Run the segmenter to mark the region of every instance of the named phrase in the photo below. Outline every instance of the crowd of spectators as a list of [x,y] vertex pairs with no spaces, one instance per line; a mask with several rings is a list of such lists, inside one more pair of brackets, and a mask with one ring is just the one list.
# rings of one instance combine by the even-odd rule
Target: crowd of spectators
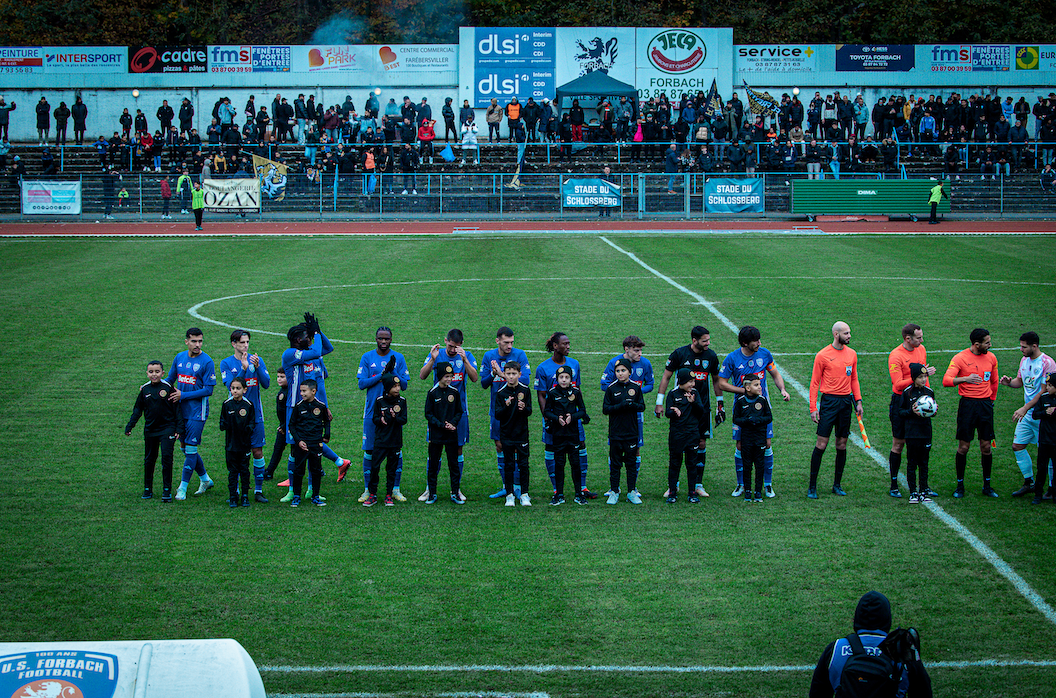
[[[860,95],[817,92],[805,103],[796,91],[782,95],[776,112],[754,115],[736,95],[709,105],[703,90],[672,102],[664,94],[636,104],[625,97],[583,106],[577,98],[562,115],[548,99],[491,103],[484,111],[489,143],[499,142],[503,124],[511,143],[554,143],[559,159],[569,160],[584,143],[625,145],[629,161],[661,163],[670,173],[673,150],[678,171],[710,172],[803,171],[811,178],[863,169],[893,171],[908,158],[930,159],[950,177],[972,172],[988,178],[1029,168],[1047,171],[1056,150],[1056,92],[1033,103],[995,95],[890,95],[869,106]],[[441,129],[427,98],[380,101],[372,91],[358,108],[349,94],[341,104],[326,105],[300,93],[294,100],[277,93],[269,104],[259,104],[252,95],[241,111],[225,96],[214,103],[204,133],[198,132],[194,107],[185,97],[176,109],[164,99],[151,120],[141,109],[123,109],[111,138],[101,134],[93,143],[102,170],[180,173],[184,169],[213,176],[243,176],[252,172],[252,154],[275,158],[278,145],[295,144],[304,151],[299,165],[323,172],[365,172],[368,157],[380,173],[392,162],[434,163]],[[68,123],[73,121],[73,144],[83,146],[89,113],[78,95],[70,108],[63,101],[54,110],[43,95],[35,107],[39,146],[49,145],[54,118],[54,144],[65,146]],[[481,130],[467,99],[457,112],[449,96],[439,110],[444,142],[460,148],[460,166],[478,159]],[[7,131],[14,105],[0,100],[0,167],[6,167]],[[55,173],[55,156],[46,148],[40,161],[43,173]],[[447,161],[456,161],[453,149],[442,153]]]

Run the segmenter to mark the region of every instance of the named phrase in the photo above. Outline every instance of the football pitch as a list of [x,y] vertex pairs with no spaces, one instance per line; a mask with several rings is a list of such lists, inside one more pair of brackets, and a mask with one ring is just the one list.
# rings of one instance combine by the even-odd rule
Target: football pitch
[[[0,458],[0,642],[232,637],[258,662],[269,696],[803,696],[824,645],[849,632],[857,598],[874,588],[891,598],[895,625],[917,627],[937,696],[1056,696],[1056,582],[1053,537],[1056,507],[1009,496],[1023,481],[1011,452],[1014,410],[1022,404],[1022,390],[999,389],[993,483],[1000,499],[982,497],[978,444],[968,453],[967,498],[953,500],[956,392],[932,381],[939,402],[929,482],[942,495],[929,506],[888,497],[888,355],[906,321],[921,324],[930,361],[941,373],[977,325],[990,329],[1001,374],[1016,375],[1021,332],[1036,330],[1048,354],[1056,343],[1056,248],[1049,238],[1025,236],[509,235],[253,238],[0,239],[2,318],[10,334],[0,351],[2,454]],[[729,421],[709,441],[702,503],[666,505],[667,424],[647,411],[639,488],[645,503],[550,507],[537,413],[531,420],[531,508],[509,508],[489,497],[500,485],[488,429],[488,391],[470,385],[470,441],[465,450],[464,507],[450,503],[442,469],[438,505],[415,502],[425,485],[425,383],[416,377],[430,347],[457,326],[478,361],[506,324],[535,369],[554,330],[569,334],[593,421],[586,429],[590,490],[609,488],[600,374],[628,334],[642,337],[658,383],[666,357],[698,323],[708,328],[719,359],[736,348],[736,327],[756,325],[788,384],[791,402],[774,401],[775,498],[751,506],[729,496],[735,484]],[[231,354],[229,331],[245,327],[274,378],[289,327],[313,310],[336,349],[326,359],[334,450],[355,463],[343,484],[326,460],[325,508],[280,505],[285,489],[264,483],[271,503],[228,509],[222,437],[217,425],[223,385],[213,397],[201,453],[217,488],[181,503],[160,502],[160,465],[153,500],[142,502],[142,421],[129,439],[122,432],[151,358],[169,366],[189,326],[200,326],[215,364]],[[402,488],[408,503],[363,509],[360,440],[363,398],[354,374],[379,325],[390,327],[412,373]],[[850,444],[843,498],[830,495],[833,449],[823,459],[817,502],[805,498],[814,433],[805,398],[814,353],[830,342],[836,319],[851,324],[872,450]],[[275,384],[263,393],[270,455]]]

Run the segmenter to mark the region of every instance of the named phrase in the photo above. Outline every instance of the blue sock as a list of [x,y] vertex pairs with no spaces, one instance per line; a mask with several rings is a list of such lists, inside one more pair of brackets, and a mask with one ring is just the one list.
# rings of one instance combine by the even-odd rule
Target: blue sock
[[459,479],[460,481],[462,476],[464,467],[464,457],[461,453],[457,457],[457,465],[458,469]]
[[197,451],[197,447],[194,447],[195,449],[196,462],[194,467],[194,471],[198,474],[201,479],[209,480],[203,461],[200,455]]
[[369,482],[370,476],[370,470],[372,462],[372,454],[365,451],[363,457],[363,472],[365,488]]
[[774,459],[772,447],[769,447],[764,450],[764,486],[772,486],[772,479]]
[[185,446],[185,460],[181,477],[181,485],[187,485],[190,481],[192,475],[195,471],[198,458],[196,446]]
[[322,454],[335,463],[339,463],[341,459],[328,445],[324,443],[322,446]]
[[255,492],[259,493],[262,492],[263,477],[265,472],[266,462],[262,456],[261,458],[253,458],[253,471],[255,488]]
[[556,488],[555,470],[556,468],[554,454],[552,448],[548,449],[544,448],[544,464],[552,484],[552,489]]
[[292,486],[292,482],[295,464],[292,454],[288,458],[288,478],[291,482],[291,488]]
[[641,458],[640,454],[638,455],[637,455],[635,460],[636,474],[636,481],[637,479],[638,474],[640,474],[641,462]]
[[587,451],[585,447],[579,450],[581,469],[581,482],[583,489],[587,489],[587,473],[588,469],[587,456]]
[[403,457],[402,450],[400,450],[397,455],[397,467],[395,475],[394,484],[394,488],[399,489],[402,478],[403,462]]
[[500,481],[503,481],[504,475],[504,455],[500,450],[496,455],[497,461],[498,472],[500,477]]
[[706,447],[702,449],[698,448],[697,451],[697,473],[699,482],[694,483],[690,483],[693,488],[698,485],[702,485],[703,475],[706,459]]
[[[1014,451],[1014,456],[1018,466],[1024,478],[1027,479],[1031,478],[1033,473],[1033,466],[1031,457],[1026,449],[1021,449],[1023,450]],[[1041,475],[1039,472],[1039,478]]]
[[736,449],[734,454],[736,478],[738,486],[743,486],[744,482],[742,457],[740,449]]

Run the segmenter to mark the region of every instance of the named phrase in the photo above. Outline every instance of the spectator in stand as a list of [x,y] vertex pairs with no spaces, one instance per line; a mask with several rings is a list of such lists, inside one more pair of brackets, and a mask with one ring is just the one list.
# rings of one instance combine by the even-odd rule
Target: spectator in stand
[[461,130],[462,158],[459,166],[465,166],[468,157],[472,163],[474,160],[479,161],[479,157],[477,157],[477,141],[479,130],[474,120],[474,116],[471,112],[466,120],[462,125]]
[[510,133],[509,142],[514,142],[514,131],[521,127],[521,106],[516,96],[514,96],[509,103],[505,106],[504,111],[507,118],[507,125]]
[[633,103],[629,102],[625,95],[620,97],[619,101],[615,108],[615,140],[620,143],[624,143],[634,134],[629,132],[631,124],[635,122],[634,107]]
[[944,175],[948,178],[955,176],[959,181],[960,177],[958,171],[963,160],[957,143],[950,143],[946,148],[943,160],[944,164]]
[[1022,155],[1029,137],[1023,120],[1017,119],[1014,126],[1010,129],[1008,138],[1010,146],[1010,154],[1015,166],[1018,171],[1022,166]]
[[927,154],[935,155],[934,147],[926,144],[932,144],[938,140],[938,135],[936,131],[936,126],[935,119],[930,110],[926,110],[920,121],[918,141],[925,145]]
[[709,174],[715,170],[716,166],[716,159],[713,153],[709,149],[706,143],[701,145],[693,163],[694,168],[705,175]]
[[56,133],[56,146],[61,146],[66,144],[67,138],[67,126],[68,120],[71,116],[71,112],[64,101],[60,101],[59,107],[54,110],[53,115],[55,119]]
[[368,96],[363,108],[364,115],[369,115],[372,119],[377,119],[379,115],[380,105],[376,94],[372,91],[368,92]]
[[559,122],[555,113],[553,106],[548,98],[544,98],[541,103],[540,114],[540,131],[544,140],[551,143],[557,140]]
[[255,104],[255,95],[250,95],[248,99],[244,108],[244,116],[248,118],[254,118],[258,110]]
[[523,109],[523,119],[526,131],[526,137],[528,142],[539,142],[538,130],[538,126],[542,111],[540,105],[534,101],[534,98],[529,97]]
[[[257,129],[257,140],[262,142],[266,140],[268,136],[268,125],[270,124],[271,120],[266,107],[262,106],[258,111],[255,118],[255,121]],[[210,143],[212,143],[212,134],[210,134]]]
[[49,147],[45,146],[41,156],[41,166],[42,170],[41,174],[44,176],[52,176],[57,174],[56,162],[53,154],[51,154]]
[[838,111],[832,95],[828,95],[822,107],[821,118],[821,125],[827,132],[834,127],[839,128]]
[[1048,113],[1044,118],[1040,131],[1038,140],[1041,142],[1042,164],[1044,164],[1052,162],[1054,149],[1056,149],[1056,123],[1052,114]]
[[1008,119],[1010,122],[1021,121],[1025,129],[1031,112],[1030,105],[1022,95],[1017,103],[1013,107],[1013,117]]
[[499,135],[501,122],[504,113],[502,107],[499,106],[497,99],[492,98],[491,103],[486,111],[486,120],[489,130],[488,143],[501,140]]
[[84,135],[86,128],[86,120],[88,111],[80,95],[75,96],[75,102],[71,109],[71,114],[73,121],[73,127],[75,135],[75,141],[78,146],[83,145]]
[[293,119],[295,114],[294,108],[289,104],[286,98],[281,98],[277,113],[273,114],[276,133],[276,140],[280,143],[284,143],[288,139],[292,139],[291,119]]
[[136,134],[144,133],[149,131],[149,127],[147,118],[140,109],[137,109],[134,121],[134,130]]
[[36,126],[38,131],[39,145],[46,145],[50,137],[51,108],[45,96],[41,96],[40,100],[36,106]]
[[9,130],[10,112],[15,110],[17,106],[15,102],[13,101],[9,104],[0,96],[0,138],[6,141],[9,137]]
[[91,145],[96,148],[100,161],[100,166],[103,171],[105,171],[109,146],[108,142],[101,134],[98,139]]
[[987,145],[984,151],[979,157],[978,162],[980,166],[981,180],[985,180],[987,175],[991,175],[991,180],[996,180],[997,170],[996,162],[997,158],[991,146]]
[[417,136],[419,143],[419,153],[420,159],[424,161],[427,152],[429,164],[433,164],[434,154],[435,126],[436,122],[428,119],[423,119],[417,131]]
[[[856,98],[853,105],[854,111],[854,135],[859,139],[864,138],[866,129],[870,119],[871,114],[870,110],[865,103],[863,97],[860,93]],[[849,138],[850,132],[847,134]]]
[[818,130],[821,125],[821,114],[825,101],[821,97],[820,92],[816,92],[808,107],[807,114],[808,131],[813,138],[818,135]]
[[899,153],[899,149],[894,140],[890,138],[886,138],[881,144],[880,149],[880,153],[883,160],[883,167],[886,172],[893,172],[896,170]]
[[403,122],[398,126],[399,139],[402,144],[408,144],[412,145],[416,142],[417,130],[415,126],[404,116]]
[[[242,143],[240,132],[236,129],[229,129],[222,137],[222,144],[225,150],[228,160],[234,161],[241,149]],[[160,163],[160,158],[155,162]]]
[[[237,111],[231,103],[230,98],[224,97],[217,111],[219,122],[220,131],[222,132],[235,127],[235,119],[237,115]],[[264,112],[267,115],[266,109]]]
[[417,195],[416,186],[416,173],[420,165],[420,159],[417,152],[412,148],[410,143],[405,142],[400,155],[401,169],[403,173],[403,187],[402,195],[408,194],[408,188],[413,195]]
[[172,194],[171,188],[168,177],[161,177],[159,184],[163,207],[161,218],[164,219],[171,219],[170,209]]
[[559,152],[559,160],[564,161],[571,161],[572,152],[571,147],[574,138],[571,123],[571,115],[566,111],[562,116],[559,126],[559,134],[561,145]]
[[645,124],[645,120],[640,114],[633,127],[633,132],[631,136],[632,145],[631,150],[631,162],[642,162],[642,144],[645,139],[645,133],[644,128]]
[[459,113],[459,128],[465,125],[471,119],[475,120],[475,110],[471,107],[468,99],[465,99]]
[[822,150],[816,139],[812,138],[809,145],[807,145],[805,155],[805,160],[807,164],[808,179],[823,179],[822,170]]
[[583,127],[585,123],[585,117],[584,112],[577,99],[573,99],[571,107],[569,111],[571,129],[573,141],[583,141]]
[[668,176],[667,185],[667,194],[675,194],[674,186],[678,176],[680,162],[677,147],[673,142],[667,151],[665,156],[664,171]]
[[173,109],[169,105],[167,100],[163,100],[162,106],[157,111],[156,115],[160,123],[160,130],[163,132],[167,132],[171,126],[175,115]]
[[1051,162],[1045,164],[1044,168],[1040,174],[1040,181],[1043,192],[1047,194],[1050,194],[1056,191],[1056,170],[1054,170]]
[[189,134],[193,127],[193,117],[195,112],[193,106],[188,98],[183,98],[178,115],[179,121],[179,130],[181,135],[189,138]]
[[455,124],[455,116],[452,105],[453,99],[448,96],[442,109],[442,116],[445,122],[445,143],[449,143],[451,134],[455,136],[456,142],[459,137],[459,131]]
[[5,138],[0,138],[0,171],[6,169],[7,165],[7,156],[11,149],[11,143]]
[[119,118],[119,122],[122,128],[121,135],[127,138],[129,135],[132,127],[133,121],[132,115],[129,112],[128,108],[124,108],[122,113]]
[[731,173],[736,172],[743,172],[745,168],[746,151],[738,138],[734,138],[732,145],[727,150],[727,156],[729,163],[729,170]]

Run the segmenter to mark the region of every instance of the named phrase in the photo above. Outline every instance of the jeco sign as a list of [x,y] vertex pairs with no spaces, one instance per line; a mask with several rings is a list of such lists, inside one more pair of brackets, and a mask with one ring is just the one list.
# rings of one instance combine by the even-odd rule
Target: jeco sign
[[145,46],[145,47],[129,49],[129,73],[203,73],[207,71],[207,46],[173,47],[165,47]]
[[667,73],[685,73],[693,70],[702,64],[706,58],[706,47],[704,43],[695,33],[683,30],[668,30],[658,34],[648,43],[647,54],[650,62],[655,67]]

